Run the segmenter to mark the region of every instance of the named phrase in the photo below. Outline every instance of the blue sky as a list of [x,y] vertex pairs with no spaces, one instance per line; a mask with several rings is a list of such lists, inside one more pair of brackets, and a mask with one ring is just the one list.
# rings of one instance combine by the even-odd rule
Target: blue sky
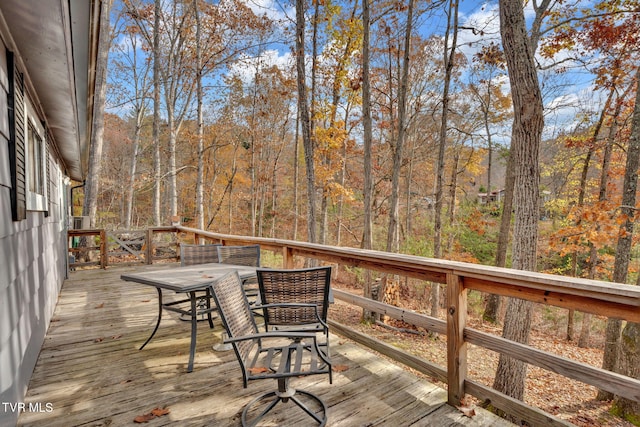
[[[561,130],[569,128],[579,108],[598,108],[598,94],[593,91],[591,85],[593,77],[587,73],[574,70],[566,74],[550,73],[540,73],[541,85],[546,96],[545,103],[548,108],[547,122],[548,126],[547,137]],[[460,16],[459,23],[462,28],[458,35],[458,49],[470,59],[484,43],[500,42],[498,11],[498,2],[483,3],[464,1],[460,5]],[[296,16],[291,4],[272,0],[246,0],[246,4],[258,14],[265,14],[274,19],[289,25]],[[265,49],[260,59],[264,66],[277,65],[284,69],[290,68],[293,61],[289,46],[274,45]],[[425,35],[442,32],[446,23],[442,15],[433,14],[419,18],[417,31]],[[248,80],[255,74],[255,67],[250,64],[256,60],[247,58],[245,63],[239,63],[229,70]],[[528,19],[532,19],[533,11],[530,7],[525,11]],[[474,34],[470,27],[482,30],[482,34]],[[508,91],[507,81],[503,80],[504,91]]]

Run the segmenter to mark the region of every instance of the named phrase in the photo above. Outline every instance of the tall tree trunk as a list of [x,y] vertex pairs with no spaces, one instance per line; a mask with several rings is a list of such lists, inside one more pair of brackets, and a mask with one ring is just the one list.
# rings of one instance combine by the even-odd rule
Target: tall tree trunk
[[[460,151],[456,149],[453,155],[453,158],[451,164],[452,168],[451,169],[450,181],[448,195],[448,223],[451,228],[455,227],[456,204],[457,200],[456,196],[458,173],[458,168],[460,160]],[[449,233],[446,245],[447,248],[452,248],[454,243],[454,233]]]
[[256,132],[255,134],[257,119],[256,121],[258,97],[259,97],[258,90],[259,72],[257,64],[256,66],[252,98],[250,123],[252,124],[252,128],[249,132],[250,135],[249,140],[250,160],[249,164],[250,176],[250,192],[251,226],[251,236],[256,236],[258,202],[257,204],[258,194],[258,188],[260,185],[257,181],[257,175],[256,171],[257,167],[256,152]]
[[170,214],[172,218],[178,215],[178,200],[177,177],[177,168],[176,149],[178,130],[174,118],[174,109],[169,105],[169,101],[167,98],[167,117],[169,137],[168,149],[169,153],[168,165],[169,191]]
[[293,240],[297,240],[299,217],[299,164],[298,160],[299,154],[299,141],[300,115],[299,109],[296,115],[294,144],[293,175],[293,203],[294,207]]
[[147,108],[148,81],[147,78],[149,68],[145,66],[143,74],[142,81],[139,80],[137,64],[137,37],[131,37],[132,48],[132,53],[133,57],[132,66],[135,99],[134,103],[135,107],[135,127],[133,139],[130,170],[129,171],[129,178],[125,203],[125,216],[124,221],[126,230],[130,229],[132,220],[134,200],[138,156],[140,149],[142,126],[146,116]]
[[197,138],[198,142],[197,151],[197,171],[196,194],[196,207],[197,227],[202,230],[204,227],[204,130],[203,107],[202,66],[201,29],[200,13],[199,12],[198,0],[193,0],[193,6],[196,25],[196,77],[197,117]]
[[[504,195],[502,205],[502,213],[496,253],[496,258],[495,265],[499,267],[506,267],[507,256],[511,226],[513,206],[513,199],[515,176],[514,172],[513,149],[513,139],[511,143],[510,153],[507,160]],[[492,323],[497,324],[499,320],[500,311],[502,304],[502,297],[495,294],[490,294],[487,299],[485,310],[483,315],[483,319]]]
[[152,135],[154,147],[154,187],[153,200],[154,224],[157,226],[161,225],[161,210],[160,206],[161,200],[161,186],[162,182],[161,163],[160,122],[160,91],[161,87],[160,68],[160,26],[161,0],[155,0],[154,7],[153,49],[153,97],[154,101],[153,124]]
[[[542,99],[532,50],[529,46],[522,2],[518,0],[500,0],[500,24],[502,40],[509,73],[514,112],[514,119],[512,129],[512,139],[515,180],[514,202],[515,208],[515,216],[513,246],[513,267],[517,269],[535,271],[536,264],[539,206],[539,167],[538,158],[540,141],[544,124]],[[494,383],[494,389],[518,399],[523,400],[526,371],[526,363],[501,354]],[[515,298],[509,298],[503,331],[503,338],[527,344],[529,337],[533,303]]]
[[139,150],[141,129],[141,122],[144,110],[139,110],[136,114],[136,127],[134,133],[132,152],[131,158],[130,173],[126,199],[125,204],[125,229],[129,230],[131,226],[133,208],[134,192],[134,184],[136,180],[137,164],[137,159]]
[[[503,208],[503,214],[501,220],[500,231],[496,254],[496,266],[502,267],[506,266],[506,262],[508,249],[512,215],[514,194],[515,172],[513,162],[513,141],[512,139],[510,153],[507,162]],[[541,27],[543,20],[552,4],[552,0],[541,0],[540,2],[532,4],[535,14],[531,27],[530,34],[527,41],[531,52],[535,54],[541,35]],[[490,295],[487,301],[483,318],[493,323],[497,323],[502,302],[502,298],[497,295]],[[524,29],[526,32],[526,23]]]
[[487,91],[487,107],[483,109],[483,118],[487,140],[487,185],[486,192],[488,197],[491,193],[491,188],[492,184],[491,179],[493,164],[493,148],[492,133],[490,128],[489,119],[489,110],[491,103],[491,84],[488,82],[489,88]]
[[[447,142],[448,112],[449,108],[449,93],[451,82],[457,41],[458,19],[458,0],[453,0],[449,5],[449,9],[447,27],[445,34],[444,53],[443,57],[445,70],[443,94],[442,97],[442,112],[439,137],[438,150],[438,157],[436,167],[436,181],[435,198],[434,223],[434,258],[440,258],[442,255],[442,219],[444,184],[443,182],[444,172],[445,153]],[[431,316],[437,317],[440,304],[440,284],[434,282],[431,286],[432,290],[431,295]],[[450,44],[449,37],[452,37]]]
[[101,177],[101,164],[103,147],[104,125],[104,108],[106,97],[106,83],[108,55],[111,42],[110,19],[111,0],[106,0],[101,3],[100,20],[100,37],[98,49],[98,56],[96,66],[96,89],[93,102],[93,122],[91,128],[91,138],[92,142],[89,157],[89,164],[84,188],[85,194],[83,209],[83,215],[90,216],[90,225],[93,229],[96,225],[97,202],[99,189],[99,184]]
[[[363,136],[363,162],[364,180],[363,185],[364,197],[364,217],[362,247],[365,249],[372,249],[373,242],[372,235],[373,222],[372,217],[373,184],[372,163],[372,128],[371,105],[370,72],[370,9],[369,0],[363,0],[362,5],[363,35],[362,58],[362,84]],[[364,286],[363,293],[365,297],[372,298],[372,287],[373,287],[371,270],[366,269],[364,276]],[[363,320],[371,323],[374,319],[373,313],[368,310],[363,310]]]
[[[622,322],[618,319],[613,319],[609,318],[607,322],[605,333],[605,345],[603,357],[603,369],[613,371],[617,371],[617,364],[619,359],[620,343],[622,326]],[[634,86],[630,84],[618,101],[616,106],[616,110],[614,114],[614,125],[612,126],[616,131],[610,131],[609,136],[612,145],[617,131],[617,120],[627,94]],[[614,282],[625,283],[627,276],[627,269],[621,259],[619,267],[615,259],[614,264],[614,270],[612,279]],[[597,400],[610,400],[615,396],[607,391],[599,390],[597,396]],[[635,108],[638,108],[637,102]]]
[[[625,220],[620,229],[615,256],[613,281],[619,283],[626,283],[630,259],[634,228],[638,173],[638,169],[640,165],[640,67],[636,74],[636,92],[635,105],[632,120],[623,187],[622,205],[620,213]],[[622,339],[619,339],[620,343],[618,362],[618,366],[613,365],[614,370],[634,378],[640,379],[640,323],[628,322],[622,332]],[[637,420],[640,413],[640,402],[630,400],[620,397],[616,397],[614,403],[617,412],[624,418],[633,417]],[[610,319],[607,329],[607,341],[617,337],[615,328],[620,326]],[[612,366],[604,366],[605,362],[612,362],[605,359],[602,364],[604,369],[610,369]]]
[[307,222],[308,242],[313,243],[317,243],[316,224],[315,177],[314,156],[314,148],[311,130],[311,121],[308,104],[307,97],[305,62],[305,4],[304,0],[296,0],[296,62],[297,74],[298,106],[302,130],[303,144],[305,152],[305,161],[307,180]]
[[415,141],[410,146],[408,151],[408,160],[406,176],[405,181],[405,193],[406,197],[405,208],[406,213],[405,224],[405,234],[411,236],[412,234],[413,222],[412,207],[413,199],[411,194],[412,190],[412,182],[414,169]]
[[398,128],[397,139],[393,153],[393,159],[392,182],[387,240],[386,249],[389,252],[399,252],[399,205],[400,177],[402,166],[404,140],[406,132],[405,126],[406,116],[406,109],[408,86],[408,76],[410,56],[410,44],[411,40],[414,0],[409,0],[405,33],[402,72],[398,97]]

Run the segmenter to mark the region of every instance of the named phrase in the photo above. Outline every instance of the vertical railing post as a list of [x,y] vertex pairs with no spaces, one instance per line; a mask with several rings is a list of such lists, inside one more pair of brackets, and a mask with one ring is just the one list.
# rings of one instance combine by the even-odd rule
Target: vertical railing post
[[107,248],[107,243],[106,232],[103,228],[100,231],[100,264],[102,269],[105,269],[108,263]]
[[294,258],[292,249],[286,246],[283,246],[282,248],[283,264],[283,268],[288,269],[293,269],[294,267]]
[[463,281],[461,277],[451,273],[447,275],[447,370],[448,392],[448,403],[453,406],[460,406],[465,395],[464,384],[467,373],[467,347],[464,337],[464,330],[466,326],[467,314],[467,292],[463,285]]
[[147,228],[146,237],[146,251],[145,255],[146,259],[146,263],[149,265],[153,263],[152,257],[153,251],[152,244],[153,246],[153,233],[152,228]]

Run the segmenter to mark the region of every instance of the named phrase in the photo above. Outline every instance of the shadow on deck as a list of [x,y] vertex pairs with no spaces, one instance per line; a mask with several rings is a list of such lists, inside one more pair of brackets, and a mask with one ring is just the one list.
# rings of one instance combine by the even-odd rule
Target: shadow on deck
[[[143,351],[137,350],[154,327],[157,311],[157,296],[154,288],[122,281],[118,278],[125,271],[144,268],[170,268],[157,265],[73,272],[64,285],[25,399],[27,410],[20,415],[18,426],[112,426],[133,425],[136,417],[150,412],[155,408],[167,408],[169,413],[151,420],[145,425],[216,426],[239,426],[242,408],[257,395],[276,388],[275,381],[256,381],[243,390],[240,370],[232,352],[216,352],[211,347],[220,342],[221,327],[218,318],[212,331],[204,322],[199,325],[194,372],[186,373],[189,348],[189,324],[178,319],[177,315],[165,312],[158,333]],[[472,419],[446,404],[446,391],[419,378],[342,337],[333,334],[331,338],[331,354],[334,367],[339,367],[330,385],[327,376],[300,378],[292,382],[294,387],[311,391],[321,397],[328,406],[328,426],[506,426],[511,424],[478,408]],[[268,426],[303,426],[308,419],[291,406],[282,406]]]

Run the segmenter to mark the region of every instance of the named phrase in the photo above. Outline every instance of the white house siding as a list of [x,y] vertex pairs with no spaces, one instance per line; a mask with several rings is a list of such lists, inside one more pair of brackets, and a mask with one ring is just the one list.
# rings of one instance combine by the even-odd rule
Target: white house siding
[[14,426],[19,415],[11,406],[22,402],[46,332],[52,317],[59,290],[66,275],[67,263],[65,215],[66,209],[64,177],[56,159],[49,153],[48,183],[49,181],[49,213],[28,211],[26,220],[12,221],[10,193],[11,183],[8,149],[7,68],[4,47],[0,39],[0,427]]

